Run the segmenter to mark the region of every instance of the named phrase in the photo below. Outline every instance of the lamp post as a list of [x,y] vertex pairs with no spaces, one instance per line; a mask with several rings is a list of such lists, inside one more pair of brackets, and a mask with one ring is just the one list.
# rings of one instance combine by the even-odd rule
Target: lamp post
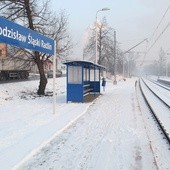
[[117,59],[116,54],[116,31],[114,31],[114,79],[113,84],[116,85],[117,84],[116,77],[116,57]]
[[111,10],[108,8],[103,8],[99,10],[96,12],[96,20],[95,24],[96,34],[95,39],[96,37],[96,53],[95,62],[97,65],[97,16],[99,12],[104,11]]

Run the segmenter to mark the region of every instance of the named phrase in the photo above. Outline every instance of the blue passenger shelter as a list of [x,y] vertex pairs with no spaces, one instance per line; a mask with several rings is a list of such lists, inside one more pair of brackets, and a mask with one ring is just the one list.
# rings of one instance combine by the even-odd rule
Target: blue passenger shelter
[[94,62],[84,61],[68,61],[70,62],[66,62],[63,64],[67,65],[67,102],[71,101],[72,102],[84,102],[84,97],[89,94],[96,94],[96,93],[100,94],[100,79],[101,71],[106,68],[103,67],[103,66],[96,64],[92,63]]

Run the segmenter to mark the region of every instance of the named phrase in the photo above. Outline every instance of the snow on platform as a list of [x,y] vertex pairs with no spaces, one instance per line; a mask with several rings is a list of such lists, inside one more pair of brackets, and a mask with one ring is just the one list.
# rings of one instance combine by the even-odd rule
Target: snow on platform
[[[66,79],[63,77],[56,80],[57,92],[56,116],[52,112],[52,103],[53,99],[51,96],[41,97],[37,97],[35,92],[38,85],[38,81],[4,84],[0,84],[0,165],[2,170],[15,169],[58,169],[96,169],[100,170],[107,169],[107,170],[114,169],[148,169],[167,168],[169,165],[170,154],[168,151],[161,154],[167,155],[165,159],[156,159],[151,146],[151,142],[145,120],[137,101],[135,89],[135,79],[129,79],[126,81],[119,81],[117,85],[113,85],[112,81],[107,80],[106,91],[102,93],[99,98],[93,101],[85,103],[66,103],[66,89],[65,85]],[[51,91],[52,87],[52,80],[49,80],[47,91]],[[157,153],[156,158],[160,155]],[[158,145],[163,146],[159,142]]]

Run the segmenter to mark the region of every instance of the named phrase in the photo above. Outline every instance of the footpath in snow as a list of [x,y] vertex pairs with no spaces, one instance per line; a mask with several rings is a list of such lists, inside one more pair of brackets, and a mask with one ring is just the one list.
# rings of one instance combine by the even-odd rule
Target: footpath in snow
[[[151,141],[145,121],[145,117],[141,111],[137,101],[135,87],[135,79],[130,79],[126,81],[119,81],[117,85],[113,85],[112,81],[107,81],[106,91],[96,100],[91,103],[66,103],[66,99],[65,78],[60,78],[57,82],[57,115],[52,115],[52,97],[36,97],[30,92],[35,91],[36,82],[23,82],[18,84],[0,85],[1,92],[0,105],[0,128],[2,129],[0,133],[0,161],[1,169],[29,169],[33,170],[50,169],[58,170],[63,169],[84,169],[101,170],[122,169],[126,170],[137,169],[167,169],[169,168],[170,156],[169,152],[163,153],[167,157],[162,160],[157,158],[159,154],[155,155],[154,150],[151,145]],[[49,80],[47,90],[52,89],[52,81]],[[158,151],[164,148],[157,148]],[[12,85],[14,90],[10,89]]]

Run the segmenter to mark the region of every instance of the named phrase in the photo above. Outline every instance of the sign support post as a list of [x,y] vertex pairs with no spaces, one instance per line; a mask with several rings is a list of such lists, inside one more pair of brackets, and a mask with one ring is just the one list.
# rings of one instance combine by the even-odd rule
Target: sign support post
[[55,83],[56,77],[56,42],[54,39],[54,49],[53,64],[53,114],[57,113],[56,112],[56,87]]

